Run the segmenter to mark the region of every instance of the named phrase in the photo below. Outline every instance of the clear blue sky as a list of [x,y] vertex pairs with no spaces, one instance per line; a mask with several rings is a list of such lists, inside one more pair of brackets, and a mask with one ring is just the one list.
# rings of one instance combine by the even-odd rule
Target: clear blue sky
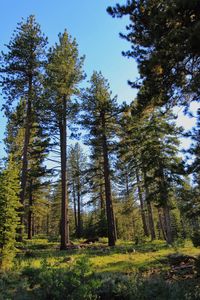
[[[89,80],[93,70],[102,71],[103,75],[108,79],[113,93],[118,95],[119,102],[134,100],[135,92],[127,84],[127,79],[135,79],[137,76],[137,70],[136,65],[133,60],[129,60],[121,56],[121,51],[128,49],[129,45],[128,43],[119,38],[119,32],[123,31],[127,20],[113,19],[107,14],[106,9],[108,5],[114,5],[117,1],[108,0],[56,0],[6,0],[1,2],[0,35],[0,50],[5,50],[4,44],[8,43],[13,32],[16,27],[17,23],[21,21],[22,17],[26,19],[30,14],[34,14],[38,23],[40,24],[42,30],[48,37],[50,46],[57,41],[57,36],[59,32],[63,32],[65,28],[78,42],[80,54],[86,55],[86,57],[84,69]],[[2,113],[0,113],[0,140],[2,140],[5,127],[5,118],[2,118]],[[0,158],[2,155],[2,151],[3,145],[0,143]],[[3,102],[1,97],[0,103]]]

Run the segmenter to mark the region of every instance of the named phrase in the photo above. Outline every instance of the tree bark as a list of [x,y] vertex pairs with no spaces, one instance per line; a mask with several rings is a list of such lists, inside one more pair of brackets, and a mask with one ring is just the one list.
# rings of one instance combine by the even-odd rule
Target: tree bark
[[32,219],[32,236],[36,235],[35,234],[35,217],[33,212]]
[[80,238],[82,233],[82,226],[81,211],[81,193],[80,188],[81,190],[80,183],[80,174],[78,174],[77,179],[77,211],[78,217],[77,232],[77,237]]
[[28,160],[28,149],[30,138],[31,125],[32,113],[32,79],[33,81],[32,74],[29,78],[28,98],[25,125],[25,132],[23,150],[22,164],[21,183],[20,201],[22,205],[22,207],[20,210],[20,226],[18,232],[18,241],[22,243],[23,237],[23,232],[24,212],[24,206],[26,190],[27,180]]
[[137,183],[138,193],[140,204],[140,209],[142,221],[143,227],[144,235],[148,237],[149,235],[147,224],[146,218],[145,211],[144,203],[142,194],[140,182],[138,169],[136,169],[136,177]]
[[158,212],[159,222],[162,233],[164,239],[166,240],[166,235],[164,223],[162,211],[160,207],[158,207]]
[[32,222],[33,218],[32,214],[33,214],[32,210],[33,202],[32,185],[32,180],[30,180],[29,195],[29,205],[28,220],[28,239],[32,239],[32,234],[33,224]]
[[74,215],[75,227],[76,233],[77,231],[77,225],[78,227],[77,222],[77,212],[76,203],[76,199],[75,184],[73,179],[73,188],[72,186],[73,190],[73,199],[74,211]]
[[172,244],[173,241],[171,227],[171,223],[170,212],[168,204],[167,206],[166,204],[163,208],[164,220],[166,232],[166,240],[168,244]]
[[63,97],[62,102],[63,100],[63,105],[62,120],[60,123],[59,127],[60,131],[60,138],[61,158],[61,184],[62,188],[61,195],[61,239],[60,250],[66,250],[69,243],[69,229],[68,208],[68,201],[67,180],[67,128],[66,111],[67,107],[66,100],[67,102],[66,97]]
[[146,172],[144,171],[143,170],[144,174],[144,185],[146,197],[144,198],[146,198],[147,208],[148,215],[149,227],[151,238],[151,240],[154,240],[156,238],[154,222],[153,217],[153,215],[151,203],[149,197],[149,188],[148,186]]
[[166,240],[168,244],[172,244],[173,240],[172,236],[171,223],[170,212],[168,200],[168,193],[165,180],[164,172],[162,166],[162,165],[159,161],[159,175],[160,179],[159,183],[160,197],[160,202],[162,206],[163,210],[164,222],[166,236]]
[[108,149],[106,133],[105,114],[101,113],[102,126],[103,132],[102,136],[103,156],[104,176],[105,188],[106,208],[107,217],[108,229],[108,242],[109,246],[115,246],[116,238],[116,229],[114,215],[112,199],[111,190],[110,176],[110,172],[108,154]]

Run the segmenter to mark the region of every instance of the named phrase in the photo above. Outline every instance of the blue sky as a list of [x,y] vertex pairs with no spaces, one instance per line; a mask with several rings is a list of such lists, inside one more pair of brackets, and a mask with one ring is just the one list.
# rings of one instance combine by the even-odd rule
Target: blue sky
[[[66,0],[7,0],[1,2],[0,35],[0,50],[5,50],[4,44],[8,43],[13,32],[16,27],[17,23],[21,21],[22,17],[26,19],[30,14],[34,14],[38,22],[41,26],[42,31],[48,36],[49,44],[52,45],[57,41],[57,36],[59,32],[63,32],[65,28],[78,41],[79,49],[81,55],[86,55],[84,69],[89,80],[93,70],[102,71],[103,75],[108,79],[114,95],[117,94],[119,102],[125,101],[129,102],[134,99],[136,92],[127,85],[127,79],[134,80],[137,76],[137,68],[135,62],[121,56],[121,51],[128,49],[130,45],[125,41],[119,38],[119,32],[123,32],[127,23],[127,19],[113,19],[107,14],[106,9],[108,5],[114,5],[117,0],[76,0],[72,1]],[[0,112],[0,140],[2,140],[6,121]],[[194,122],[185,118],[181,117],[179,123],[185,127],[189,128]],[[3,145],[1,142],[0,147],[0,158],[3,154]],[[2,105],[2,97],[0,102]]]
[[[5,50],[4,44],[8,43],[13,32],[16,27],[17,23],[21,21],[22,17],[26,19],[30,14],[34,14],[38,23],[40,24],[42,30],[48,37],[50,46],[57,41],[58,32],[63,32],[65,28],[76,39],[79,46],[80,55],[86,55],[84,69],[89,80],[93,70],[102,71],[103,75],[108,79],[114,95],[118,95],[119,102],[133,100],[136,92],[127,85],[127,80],[137,78],[137,70],[136,65],[133,60],[129,60],[121,56],[121,51],[129,48],[128,43],[119,38],[119,32],[123,31],[127,20],[120,20],[113,19],[107,14],[106,9],[108,5],[114,5],[117,1],[108,0],[76,0],[72,1],[66,0],[7,0],[1,2],[0,35],[0,50]],[[2,140],[5,129],[5,120],[0,112],[0,140]],[[0,143],[0,158],[2,155],[3,145]],[[0,102],[2,105],[2,97]]]

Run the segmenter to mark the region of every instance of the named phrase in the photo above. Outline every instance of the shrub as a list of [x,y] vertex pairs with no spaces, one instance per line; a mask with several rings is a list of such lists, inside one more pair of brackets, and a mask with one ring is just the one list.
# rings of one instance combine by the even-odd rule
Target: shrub
[[39,299],[57,300],[62,299],[78,300],[91,299],[97,299],[95,295],[95,291],[99,284],[99,282],[97,279],[93,279],[91,271],[91,267],[89,261],[85,258],[80,258],[71,268],[67,269],[56,268],[51,266],[44,260],[41,269],[26,268],[23,273],[23,275],[28,277],[28,280],[31,288],[35,287],[34,290],[35,296]]

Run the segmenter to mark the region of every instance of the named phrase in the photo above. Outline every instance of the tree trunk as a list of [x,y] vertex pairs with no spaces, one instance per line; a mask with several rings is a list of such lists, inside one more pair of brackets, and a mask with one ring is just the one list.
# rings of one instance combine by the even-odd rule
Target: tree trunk
[[60,250],[66,250],[69,243],[69,229],[68,208],[68,201],[67,180],[67,131],[66,110],[66,97],[63,97],[63,104],[62,121],[59,126],[60,132],[60,138],[61,158],[61,184],[62,188],[61,195],[61,239]]
[[46,222],[46,233],[48,237],[49,235],[49,224],[50,218],[49,213],[48,211]]
[[80,238],[82,233],[82,227],[81,212],[81,202],[80,187],[80,177],[78,176],[80,176],[78,173],[77,184],[77,207],[78,205],[77,209],[78,207],[77,211],[78,217],[77,232],[77,237]]
[[154,222],[153,217],[153,215],[151,203],[149,197],[149,188],[148,186],[146,172],[144,171],[143,170],[144,174],[144,185],[146,197],[147,209],[148,215],[149,227],[151,238],[151,240],[154,240],[156,238]]
[[159,206],[158,211],[159,223],[162,233],[164,239],[166,240],[166,235],[164,223],[162,211],[160,207]]
[[29,195],[29,205],[28,220],[28,239],[32,239],[32,232],[33,226],[32,221],[33,219],[32,214],[33,214],[32,210],[33,202],[32,187],[32,180],[30,180]]
[[75,184],[73,179],[73,200],[74,210],[74,214],[75,228],[76,233],[77,231],[77,226],[78,228],[77,221],[77,212],[76,203],[76,199]]
[[160,204],[161,204],[163,209],[164,223],[166,236],[166,240],[168,244],[171,244],[173,242],[171,226],[171,222],[169,205],[168,200],[168,193],[166,185],[164,173],[163,168],[161,163],[159,161],[159,175],[160,179],[159,183],[160,197]]
[[36,235],[35,234],[35,217],[33,212],[32,219],[32,236]]
[[103,155],[104,176],[105,186],[106,209],[107,216],[108,230],[108,242],[109,246],[115,246],[116,238],[116,231],[114,215],[111,191],[110,174],[109,162],[108,155],[108,148],[105,128],[106,126],[105,121],[105,117],[104,113],[101,114],[102,122],[103,133],[102,137]]
[[148,237],[149,235],[147,224],[145,212],[143,197],[141,189],[140,181],[138,171],[138,169],[136,169],[136,177],[137,183],[138,193],[140,204],[140,209],[142,221],[143,227],[144,235]]
[[20,201],[22,205],[21,209],[19,210],[20,212],[20,226],[18,230],[18,241],[22,243],[23,237],[23,233],[24,213],[24,206],[26,190],[27,180],[28,160],[28,149],[30,138],[31,125],[32,113],[32,76],[30,76],[29,79],[28,97],[27,106],[26,116],[25,125],[25,132],[23,150],[22,162],[21,183]]
[[166,204],[163,208],[164,219],[166,234],[166,240],[168,244],[172,244],[173,241],[171,229],[171,225],[170,212],[168,204],[167,206]]

